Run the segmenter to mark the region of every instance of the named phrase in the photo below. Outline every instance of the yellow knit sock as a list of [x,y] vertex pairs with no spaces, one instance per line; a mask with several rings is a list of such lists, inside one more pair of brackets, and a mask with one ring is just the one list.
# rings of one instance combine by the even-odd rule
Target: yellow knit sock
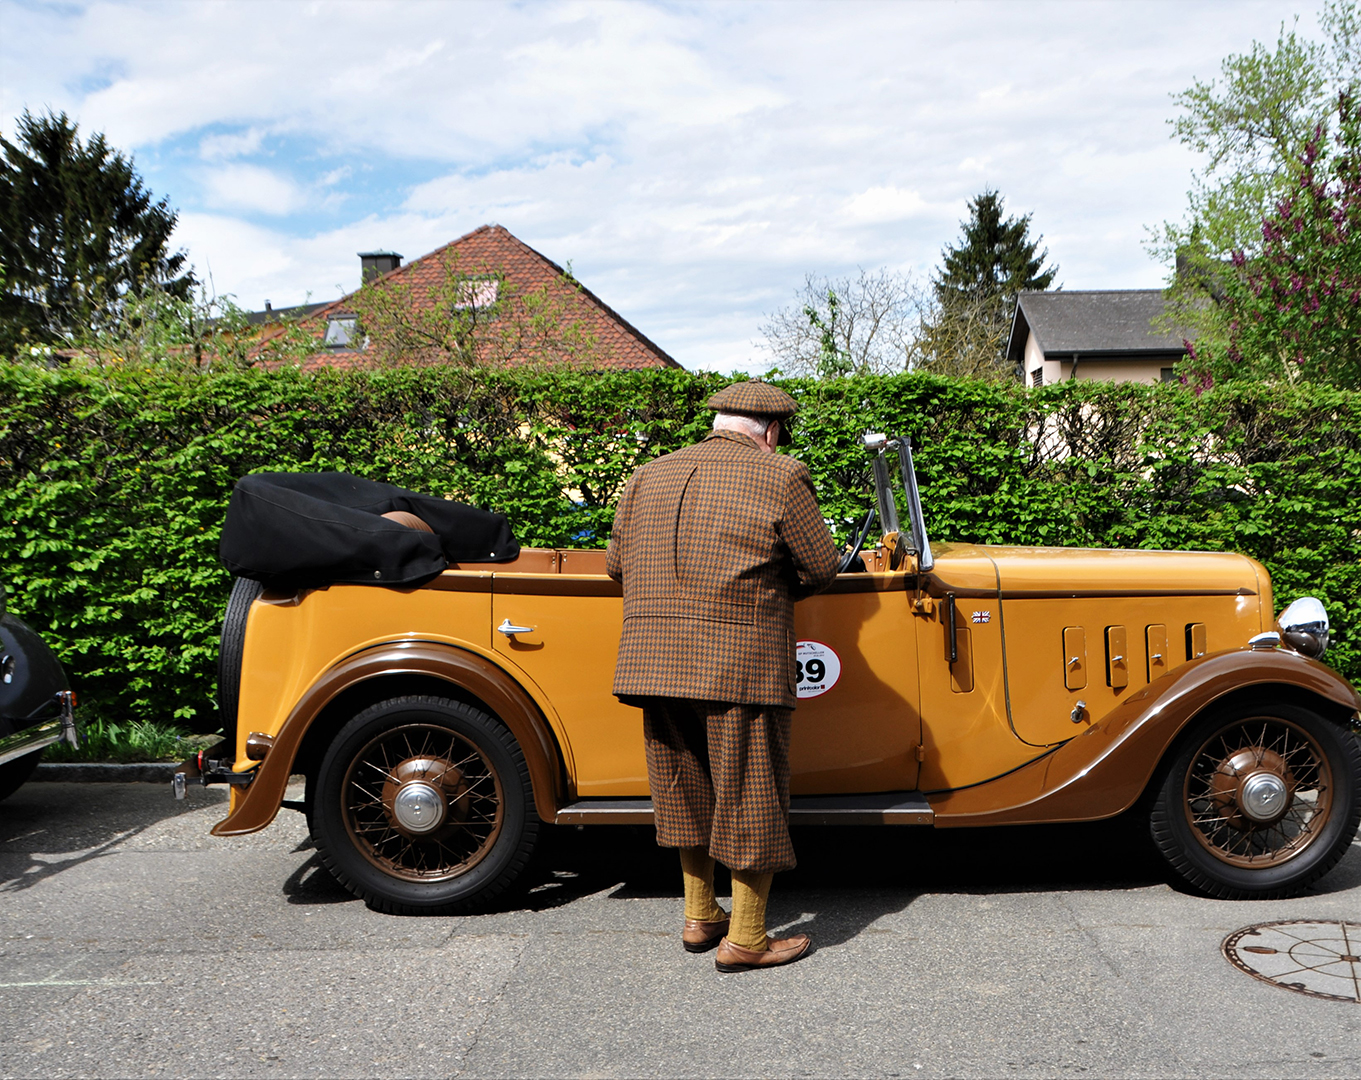
[[704,848],[679,848],[684,881],[685,905],[685,918],[706,921],[721,921],[729,916],[717,903],[713,884],[715,863]]
[[766,931],[766,907],[773,876],[770,872],[758,873],[734,870],[731,872],[733,901],[732,919],[727,938],[733,944],[756,952],[768,950],[769,941]]

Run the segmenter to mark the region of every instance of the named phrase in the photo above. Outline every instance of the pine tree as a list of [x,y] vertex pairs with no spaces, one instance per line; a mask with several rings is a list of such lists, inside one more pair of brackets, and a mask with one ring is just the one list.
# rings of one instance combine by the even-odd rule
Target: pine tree
[[997,191],[987,190],[969,201],[970,219],[962,223],[962,241],[942,250],[942,266],[932,280],[936,308],[922,322],[917,366],[942,373],[994,378],[1007,374],[1003,367],[1008,334],[1018,292],[1046,289],[1053,283],[1058,268],[1044,266],[1048,250],[1038,250],[1042,237],[1029,238],[1030,214],[1004,219],[1004,199]]
[[1003,219],[1004,199],[997,191],[986,190],[969,202],[970,219],[962,223],[963,235],[960,244],[944,248],[942,270],[932,281],[938,301],[945,306],[954,301],[999,298],[1008,309],[1020,290],[1046,290],[1056,276],[1057,268],[1042,269],[1048,250],[1036,252],[1042,237],[1030,240],[1028,234],[1031,215]]
[[16,144],[0,136],[0,355],[8,355],[23,343],[75,344],[116,319],[124,299],[156,288],[183,300],[195,283],[183,252],[169,253],[167,244],[178,217],[164,198],[158,201],[146,190],[130,159],[110,148],[98,132],[82,144],[77,126],[64,114],[35,117],[26,111],[19,122]]

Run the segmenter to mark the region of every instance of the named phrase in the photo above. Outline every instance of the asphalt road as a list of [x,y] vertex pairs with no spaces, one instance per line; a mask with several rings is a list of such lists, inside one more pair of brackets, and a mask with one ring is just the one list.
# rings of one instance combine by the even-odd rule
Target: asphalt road
[[531,890],[497,913],[463,918],[400,918],[373,913],[338,888],[318,864],[300,815],[287,811],[263,834],[229,841],[207,836],[223,809],[219,791],[199,789],[178,805],[160,785],[32,783],[0,806],[0,1074],[43,1077],[224,1076],[848,1076],[1355,1077],[1361,1074],[1361,1005],[1308,998],[1255,980],[1229,966],[1219,951],[1226,934],[1253,922],[1298,918],[1361,920],[1361,844],[1308,896],[1285,902],[1225,903],[1175,892],[1122,824],[939,833],[908,829],[804,829],[795,833],[801,868],[777,879],[770,912],[776,926],[810,931],[817,952],[787,969],[724,976],[680,948],[679,874],[672,854],[657,850],[647,829],[604,827],[555,835]]

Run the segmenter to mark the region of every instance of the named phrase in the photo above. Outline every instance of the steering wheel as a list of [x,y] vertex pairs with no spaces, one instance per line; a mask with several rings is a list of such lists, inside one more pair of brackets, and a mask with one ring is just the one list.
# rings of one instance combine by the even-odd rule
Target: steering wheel
[[844,553],[840,561],[837,573],[855,572],[860,573],[866,572],[864,561],[859,556],[876,516],[876,509],[871,508],[853,546]]

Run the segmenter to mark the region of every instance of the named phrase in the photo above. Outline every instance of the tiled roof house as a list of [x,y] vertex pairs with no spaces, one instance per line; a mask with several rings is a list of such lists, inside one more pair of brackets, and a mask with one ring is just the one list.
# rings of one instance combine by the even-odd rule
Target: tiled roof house
[[[361,253],[365,287],[399,286],[411,305],[433,310],[442,294],[447,298],[450,266],[461,280],[466,277],[469,300],[481,308],[498,301],[521,306],[528,295],[545,298],[562,321],[574,323],[595,342],[587,362],[593,368],[623,370],[682,366],[668,354],[556,264],[498,225],[485,225],[404,266],[394,252]],[[325,347],[306,361],[305,368],[364,366],[367,354],[351,342],[356,316],[353,293],[305,314],[299,325],[323,341]],[[532,343],[509,362],[514,363],[551,359],[534,355]],[[496,295],[501,282],[505,283],[502,297]]]
[[1007,349],[1007,360],[1021,368],[1026,385],[1036,386],[1069,379],[1157,382],[1173,378],[1174,365],[1185,356],[1184,341],[1191,331],[1166,325],[1167,307],[1162,290],[1117,290],[1021,292],[1018,299]]

